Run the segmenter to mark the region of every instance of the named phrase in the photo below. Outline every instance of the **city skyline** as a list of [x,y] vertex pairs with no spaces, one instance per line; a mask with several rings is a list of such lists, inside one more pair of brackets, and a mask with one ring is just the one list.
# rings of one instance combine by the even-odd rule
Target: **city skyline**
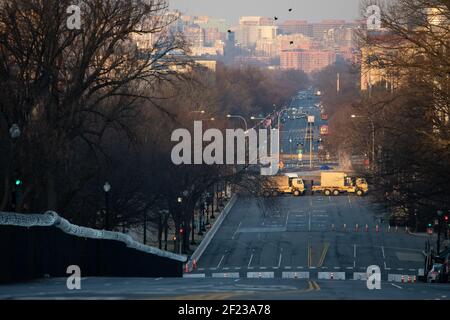
[[[360,0],[342,0],[338,2],[329,0],[317,0],[313,2],[305,0],[279,0],[275,6],[272,0],[248,0],[242,1],[234,0],[230,0],[225,3],[218,0],[191,0],[188,2],[184,0],[169,0],[170,8],[179,10],[184,15],[206,15],[218,18],[226,19],[230,25],[237,25],[241,16],[258,16],[277,17],[279,21],[288,20],[307,20],[310,22],[318,22],[328,19],[337,19],[354,20],[359,17],[359,6]],[[292,9],[291,13],[288,9]]]

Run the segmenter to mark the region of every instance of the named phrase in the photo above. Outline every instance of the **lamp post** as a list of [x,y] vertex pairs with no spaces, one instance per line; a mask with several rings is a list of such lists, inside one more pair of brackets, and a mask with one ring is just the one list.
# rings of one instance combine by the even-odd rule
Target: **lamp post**
[[371,124],[372,128],[372,170],[374,170],[375,166],[375,126],[373,121],[371,117],[367,116],[358,116],[353,114],[352,116],[351,114],[351,118],[365,118],[369,120]]
[[441,228],[441,221],[443,213],[443,211],[439,210],[437,211],[438,219],[438,229],[437,246],[437,255],[441,254],[440,253],[440,246]]
[[16,155],[15,157],[16,147],[16,141],[20,138],[21,134],[21,130],[18,124],[13,124],[10,129],[9,132],[11,139],[12,145],[11,149],[12,165],[13,181],[14,181],[12,197],[11,202],[11,207],[13,212],[17,211],[17,200],[18,188],[21,186],[22,182],[20,178],[21,177],[16,176],[15,161]]
[[248,130],[248,126],[247,121],[243,116],[239,115],[233,115],[229,114],[228,113],[227,118],[237,118],[243,120],[243,121],[245,125],[245,132],[249,131]]
[[109,182],[106,182],[103,187],[103,188],[105,195],[105,230],[109,230],[110,226],[109,225],[109,195],[111,188],[111,186]]

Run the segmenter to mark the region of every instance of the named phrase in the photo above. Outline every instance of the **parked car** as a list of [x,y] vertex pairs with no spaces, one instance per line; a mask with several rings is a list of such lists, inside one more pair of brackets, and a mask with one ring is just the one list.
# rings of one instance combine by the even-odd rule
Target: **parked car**
[[432,267],[427,276],[427,282],[440,282],[442,274],[443,265],[439,263],[435,263]]

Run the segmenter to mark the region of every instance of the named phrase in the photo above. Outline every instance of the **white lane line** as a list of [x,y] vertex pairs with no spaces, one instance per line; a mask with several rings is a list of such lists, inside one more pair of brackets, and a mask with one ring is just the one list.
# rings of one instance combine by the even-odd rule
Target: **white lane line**
[[341,267],[334,267],[334,269],[337,269],[335,270],[340,269],[341,269]]
[[391,283],[391,285],[399,289],[401,289],[403,288],[395,284]]
[[248,268],[250,269],[250,266],[253,259],[253,255],[252,253],[248,264]]
[[387,270],[386,260],[385,262],[384,260],[384,269]]
[[287,227],[288,226],[288,222],[289,216],[290,213],[288,212],[286,216],[285,226]]
[[240,268],[242,267],[236,267],[233,269],[238,270],[242,269]]
[[346,269],[351,270],[355,267],[346,267]]
[[297,269],[303,269],[305,267],[301,266],[298,266]]
[[156,278],[155,281],[158,281],[163,279],[161,276],[160,278]]
[[219,268],[221,264],[224,259],[225,255],[223,255],[218,264],[216,268],[216,269],[220,269]]
[[268,268],[266,267],[260,267],[260,269],[264,270]]
[[385,270],[391,270],[391,268],[387,268],[386,266]]
[[231,268],[227,267],[224,267],[223,270],[229,270]]
[[402,271],[405,269],[403,268],[397,268],[397,270]]
[[234,240],[236,235],[238,232],[242,223],[243,222],[240,222],[237,228],[232,237],[232,240]]
[[354,258],[356,258],[356,244],[354,244]]
[[348,201],[351,206],[351,202],[349,194],[347,197],[348,197]]
[[308,231],[311,231],[311,214],[309,211],[308,215],[309,215],[308,227]]
[[383,259],[387,258],[385,256],[384,246],[381,247]]
[[278,268],[281,266],[282,256],[281,252],[280,254],[278,264]]

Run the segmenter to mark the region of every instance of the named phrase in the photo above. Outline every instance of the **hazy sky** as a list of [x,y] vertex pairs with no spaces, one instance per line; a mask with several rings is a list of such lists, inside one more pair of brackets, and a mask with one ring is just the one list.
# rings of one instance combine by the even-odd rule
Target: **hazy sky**
[[[207,15],[217,17],[226,18],[230,24],[237,24],[239,16],[247,16],[251,15],[272,17],[277,16],[280,20],[293,19],[304,19],[312,22],[319,21],[323,19],[341,19],[352,20],[358,18],[359,12],[358,6],[361,0],[169,0],[171,8],[180,10],[183,14],[190,15]],[[289,8],[293,8],[293,12],[288,12]]]

